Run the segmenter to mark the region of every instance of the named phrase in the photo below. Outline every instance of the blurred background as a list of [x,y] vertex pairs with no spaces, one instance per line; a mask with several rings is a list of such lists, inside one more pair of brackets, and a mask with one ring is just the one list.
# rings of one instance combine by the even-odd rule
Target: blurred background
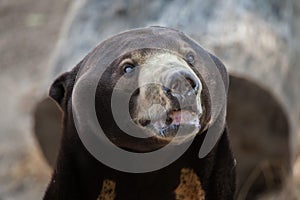
[[0,94],[0,200],[24,200],[41,199],[50,178],[52,169],[58,149],[61,135],[61,112],[47,96],[50,84],[59,74],[72,68],[94,47],[107,37],[128,29],[153,25],[167,26],[182,30],[201,44],[204,48],[218,56],[226,65],[230,74],[230,84],[228,104],[228,124],[233,151],[237,159],[238,181],[237,199],[276,199],[280,200],[293,199],[300,199],[300,153],[299,149],[300,119],[300,68],[299,64],[300,42],[300,0],[229,0],[225,1],[217,0],[152,0],[51,0],[0,0],[0,83],[2,87]]

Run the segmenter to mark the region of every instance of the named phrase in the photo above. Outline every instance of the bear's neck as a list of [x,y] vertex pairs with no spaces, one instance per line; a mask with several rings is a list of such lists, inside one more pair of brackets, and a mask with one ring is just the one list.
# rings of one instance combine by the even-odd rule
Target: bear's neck
[[196,193],[202,193],[203,188],[207,185],[210,173],[213,167],[213,160],[209,162],[209,158],[205,159],[199,159],[198,154],[200,146],[203,140],[203,136],[196,136],[193,142],[187,151],[177,160],[175,162],[164,168],[153,172],[145,173],[129,173],[121,172],[106,166],[94,158],[86,149],[80,141],[76,141],[80,144],[80,149],[73,156],[72,167],[73,173],[77,183],[79,184],[80,195],[85,199],[89,199],[93,200],[100,199],[168,199],[172,200],[176,199],[176,195],[180,195],[185,188],[194,188]]

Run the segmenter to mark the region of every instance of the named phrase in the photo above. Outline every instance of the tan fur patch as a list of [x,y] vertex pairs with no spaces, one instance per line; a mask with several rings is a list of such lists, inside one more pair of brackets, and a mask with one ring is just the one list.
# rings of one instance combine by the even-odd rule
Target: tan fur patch
[[115,182],[111,180],[105,179],[103,182],[101,191],[97,199],[98,200],[114,200],[115,198],[115,190],[116,184]]
[[175,191],[175,199],[178,200],[205,200],[205,193],[203,189],[202,188],[201,183],[197,175],[194,171],[193,169],[184,168],[181,170],[180,183],[178,186]]

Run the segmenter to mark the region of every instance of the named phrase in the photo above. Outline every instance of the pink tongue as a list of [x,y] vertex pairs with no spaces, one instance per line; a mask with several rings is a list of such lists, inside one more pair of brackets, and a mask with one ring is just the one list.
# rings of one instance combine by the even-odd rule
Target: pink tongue
[[175,111],[171,113],[172,121],[173,119],[172,124],[176,125],[185,124],[195,125],[199,125],[199,120],[196,114],[189,111],[183,110],[180,111]]
[[174,111],[174,113],[173,111],[171,115],[173,120],[172,123],[172,124],[179,125],[180,125],[181,119],[181,111]]

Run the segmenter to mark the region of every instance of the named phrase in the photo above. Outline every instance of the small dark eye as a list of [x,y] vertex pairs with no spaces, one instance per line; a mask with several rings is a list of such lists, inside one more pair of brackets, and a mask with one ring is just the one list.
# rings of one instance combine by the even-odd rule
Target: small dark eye
[[124,73],[130,73],[134,71],[135,66],[131,64],[125,64],[123,68]]
[[194,56],[192,54],[188,54],[186,60],[187,58],[187,62],[190,64],[194,64]]

